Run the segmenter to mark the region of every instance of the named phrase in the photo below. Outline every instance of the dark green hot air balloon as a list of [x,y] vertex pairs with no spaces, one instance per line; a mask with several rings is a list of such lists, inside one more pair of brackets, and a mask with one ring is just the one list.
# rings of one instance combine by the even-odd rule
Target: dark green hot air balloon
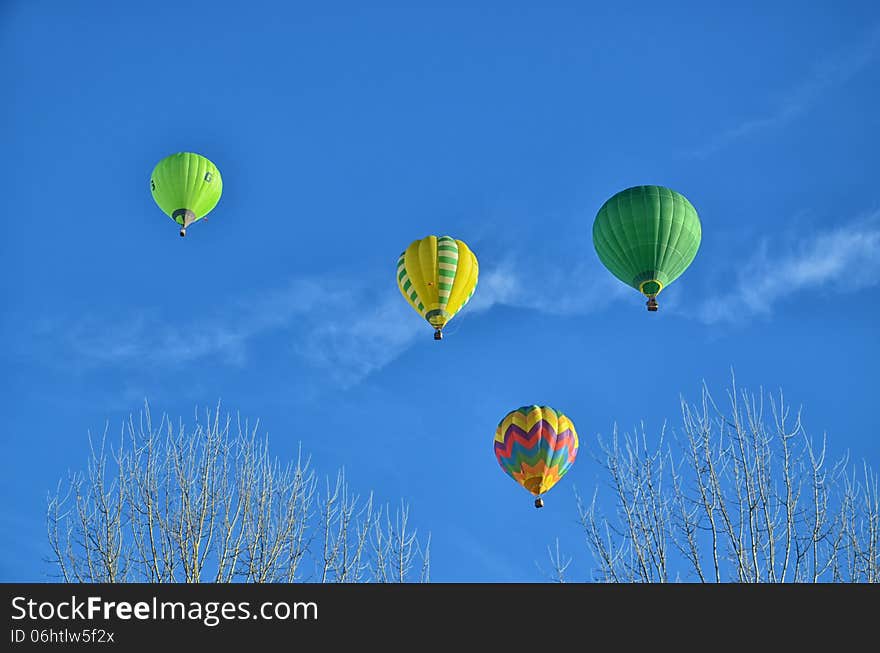
[[658,307],[656,296],[684,272],[694,259],[701,241],[701,224],[695,208],[683,195],[666,187],[646,185],[629,188],[618,193],[606,201],[600,209],[593,224],[593,243],[600,260],[618,278],[648,297],[647,306],[649,311],[656,311]]

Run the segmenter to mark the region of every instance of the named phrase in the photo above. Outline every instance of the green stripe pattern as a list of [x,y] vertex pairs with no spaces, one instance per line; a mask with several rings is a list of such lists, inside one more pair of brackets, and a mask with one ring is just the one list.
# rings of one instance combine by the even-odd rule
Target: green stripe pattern
[[437,239],[438,255],[438,301],[440,310],[445,313],[452,288],[454,283],[456,271],[458,264],[458,246],[455,240],[448,236],[443,236]]
[[399,257],[397,268],[397,276],[401,288],[407,295],[416,307],[420,314],[424,314],[424,304],[419,298],[411,281],[408,276],[405,266],[405,250]]

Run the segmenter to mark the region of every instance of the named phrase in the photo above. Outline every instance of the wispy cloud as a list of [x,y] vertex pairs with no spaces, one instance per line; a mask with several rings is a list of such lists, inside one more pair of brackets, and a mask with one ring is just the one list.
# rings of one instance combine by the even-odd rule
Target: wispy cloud
[[485,273],[481,273],[479,289],[466,310],[479,311],[500,305],[533,310],[552,315],[578,315],[599,311],[628,293],[628,288],[608,274],[591,255],[586,261],[569,262],[565,258],[556,259],[550,264],[537,269],[517,266],[515,256],[505,260]]
[[824,232],[817,232],[798,241],[782,245],[762,242],[754,254],[741,268],[734,286],[722,298],[703,302],[695,314],[705,323],[734,322],[771,313],[774,306],[789,296],[825,289],[837,292],[850,292],[880,284],[880,210],[847,224]]
[[[311,279],[295,279],[286,285],[253,297],[232,300],[212,314],[172,322],[155,310],[144,310],[121,319],[99,316],[63,322],[49,321],[38,331],[42,341],[63,347],[62,357],[69,360],[72,354],[78,365],[95,367],[182,366],[210,358],[231,365],[244,365],[249,359],[250,350],[263,338],[283,333],[293,345],[287,353],[323,371],[332,382],[347,388],[379,370],[401,355],[417,338],[425,336],[427,327],[412,311],[391,282],[364,283],[345,279]],[[599,269],[598,263],[561,268],[550,265],[537,270],[513,263],[524,258],[512,255],[509,259],[483,267],[476,295],[456,319],[458,323],[498,306],[512,306],[554,314],[569,315],[596,311],[627,292],[624,287]]]
[[172,322],[154,310],[143,309],[123,318],[104,316],[85,317],[68,323],[47,320],[38,329],[38,335],[64,342],[82,362],[93,366],[147,362],[160,365],[176,365],[195,361],[215,354],[229,364],[242,364],[246,359],[246,345],[253,338],[270,331],[286,327],[298,317],[326,305],[338,305],[348,295],[344,291],[313,280],[296,280],[286,286],[264,294],[255,299],[234,302],[215,314],[199,318]]
[[296,349],[297,353],[309,362],[328,373],[332,381],[344,387],[351,386],[394,360],[415,341],[419,335],[425,336],[426,325],[407,312],[411,310],[396,290],[374,304],[365,303],[366,308],[359,307],[325,315],[306,326],[300,345]]
[[[357,282],[344,278],[304,278],[251,297],[231,300],[212,314],[171,321],[155,310],[144,310],[120,320],[102,316],[46,324],[39,334],[58,358],[74,359],[78,366],[129,368],[148,365],[154,368],[185,366],[209,359],[235,366],[246,364],[253,349],[274,333],[293,345],[280,352],[313,367],[335,386],[350,387],[385,367],[427,333],[425,325],[400,296],[392,281]],[[776,304],[792,294],[819,289],[846,291],[880,283],[880,211],[864,218],[788,245],[766,241],[741,266],[723,302],[696,299],[687,303],[696,307],[692,312],[676,301],[666,302],[673,310],[707,323],[734,322],[770,313]],[[456,319],[458,325],[499,305],[564,316],[582,315],[606,309],[610,304],[630,297],[633,291],[610,275],[592,255],[554,256],[513,252],[506,258],[484,264],[475,296]],[[698,289],[688,288],[689,298]]]
[[[322,318],[307,325],[298,352],[307,360],[327,370],[338,384],[345,386],[354,384],[393,361],[415,341],[426,334],[426,326],[399,295],[398,290],[394,289],[373,303],[365,302],[367,307],[353,316],[351,310],[325,313]],[[569,269],[552,267],[536,270],[515,265],[516,257],[512,256],[498,264],[490,265],[480,271],[477,293],[450,325],[457,324],[497,306],[517,307],[552,314],[568,315],[586,313],[601,309],[626,293],[626,288],[600,271],[598,265],[578,264]],[[371,295],[367,288],[359,290],[358,295]]]
[[739,140],[769,129],[783,126],[803,114],[823,96],[834,88],[846,82],[874,61],[880,53],[880,24],[869,32],[867,37],[845,50],[837,53],[819,62],[808,77],[799,84],[790,89],[781,102],[765,115],[753,117],[722,131],[703,145],[691,151],[688,155],[695,158],[704,158]]

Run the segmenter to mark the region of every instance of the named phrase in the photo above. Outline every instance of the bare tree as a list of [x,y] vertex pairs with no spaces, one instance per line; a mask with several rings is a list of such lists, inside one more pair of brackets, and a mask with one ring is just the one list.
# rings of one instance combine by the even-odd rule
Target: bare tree
[[[724,409],[719,407],[704,384],[700,403],[693,405],[681,400],[682,427],[677,433],[664,426],[655,445],[650,446],[645,430],[619,436],[616,425],[609,439],[599,438],[597,459],[609,477],[610,497],[600,496],[598,488],[588,503],[577,495],[579,521],[594,563],[592,579],[607,582],[827,582],[880,582],[880,494],[877,474],[865,463],[851,467],[847,457],[829,461],[824,435],[818,443],[805,432],[800,411],[792,412],[781,391],[776,395],[737,390],[735,377]],[[564,571],[558,547],[550,559],[559,581]]]
[[545,571],[540,564],[535,563],[539,571],[544,577],[558,583],[563,583],[567,582],[566,573],[573,560],[570,556],[564,556],[560,548],[559,539],[557,538],[553,547],[547,545],[547,552],[550,563],[550,567],[549,571]]
[[136,420],[130,415],[113,447],[107,429],[97,444],[91,439],[86,471],[71,474],[48,499],[47,524],[53,564],[65,582],[404,582],[429,580],[429,537],[423,546],[408,523],[409,509],[403,502],[396,510],[376,504],[371,493],[364,500],[352,492],[342,471],[322,488],[309,460],[301,454],[287,465],[270,456],[266,439],[258,437],[258,427],[222,414],[219,406],[187,428],[182,422],[175,427],[165,415],[154,425],[147,405]]

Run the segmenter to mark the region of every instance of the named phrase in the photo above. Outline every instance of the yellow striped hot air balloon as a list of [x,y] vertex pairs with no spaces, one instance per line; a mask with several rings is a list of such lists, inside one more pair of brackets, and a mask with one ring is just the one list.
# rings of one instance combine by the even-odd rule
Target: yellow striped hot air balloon
[[478,265],[477,258],[464,242],[451,237],[430,235],[414,242],[399,256],[397,267],[397,278],[399,289],[410,305],[435,328],[434,340],[442,340],[442,329],[473,295],[478,280]]

